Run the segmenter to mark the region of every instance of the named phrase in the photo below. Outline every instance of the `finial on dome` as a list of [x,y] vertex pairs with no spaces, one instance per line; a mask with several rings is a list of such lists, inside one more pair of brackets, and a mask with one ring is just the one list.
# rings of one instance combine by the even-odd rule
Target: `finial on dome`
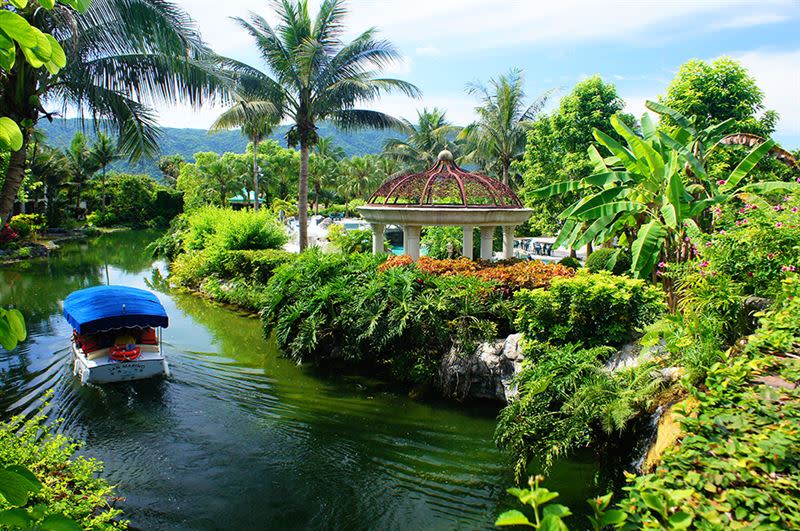
[[452,152],[447,149],[444,149],[439,153],[438,157],[438,161],[448,161],[452,162],[453,160],[453,156]]

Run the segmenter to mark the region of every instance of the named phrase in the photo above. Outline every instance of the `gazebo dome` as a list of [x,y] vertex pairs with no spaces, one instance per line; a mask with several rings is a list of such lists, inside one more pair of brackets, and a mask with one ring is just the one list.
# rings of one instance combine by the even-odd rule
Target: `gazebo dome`
[[523,205],[511,188],[497,179],[464,170],[455,163],[451,151],[445,150],[439,154],[437,162],[428,170],[420,173],[404,174],[387,179],[369,199],[368,205],[379,206],[428,208],[432,207],[439,208],[483,208],[522,209]]

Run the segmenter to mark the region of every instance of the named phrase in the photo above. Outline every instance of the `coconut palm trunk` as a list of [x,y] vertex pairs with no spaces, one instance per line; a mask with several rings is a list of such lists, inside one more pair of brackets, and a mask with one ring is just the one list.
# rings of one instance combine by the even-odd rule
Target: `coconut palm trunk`
[[258,150],[260,142],[260,135],[256,134],[253,138],[253,185],[254,197],[253,206],[255,211],[258,211],[260,207],[259,202],[259,183]]
[[26,161],[27,147],[29,136],[23,133],[23,144],[21,149],[11,153],[9,164],[0,200],[0,219],[3,224],[7,223],[10,219],[13,213],[13,207],[17,192],[24,177]]
[[308,245],[307,216],[308,206],[308,189],[309,167],[309,146],[307,140],[301,140],[300,153],[299,197],[298,200],[299,241],[299,247],[301,251],[305,250]]

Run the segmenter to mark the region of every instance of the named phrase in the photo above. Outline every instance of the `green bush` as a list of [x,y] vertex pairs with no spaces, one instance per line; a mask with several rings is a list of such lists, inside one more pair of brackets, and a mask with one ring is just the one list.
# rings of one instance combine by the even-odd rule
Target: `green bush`
[[[427,256],[436,259],[440,259],[457,258],[462,255],[463,237],[463,229],[460,227],[425,227],[421,240],[421,245],[427,249]],[[479,252],[472,256],[480,256]],[[478,237],[478,248],[480,244],[480,240]]]
[[645,364],[634,369],[623,369],[613,374],[603,369],[602,361],[616,351],[610,347],[597,347],[584,349],[572,343],[558,348],[534,342],[526,342],[524,368],[515,381],[519,390],[519,396],[501,411],[498,421],[495,439],[499,447],[510,450],[515,460],[515,470],[518,478],[524,474],[531,459],[536,459],[542,470],[546,470],[558,459],[577,449],[590,446],[602,436],[621,432],[632,419],[644,411],[661,385],[660,380],[653,375],[653,364]]
[[567,256],[569,257],[562,258],[558,263],[567,267],[570,267],[577,270],[584,266],[577,258]]
[[275,249],[268,249],[264,250],[241,250],[222,253],[219,259],[219,265],[215,270],[224,278],[241,278],[252,282],[266,284],[272,276],[277,268],[294,260],[298,255],[286,251]]
[[615,249],[609,248],[600,248],[593,251],[588,257],[586,261],[586,267],[590,272],[595,273],[602,271],[610,271],[618,275],[624,274],[630,272],[631,262],[631,257],[627,249],[619,248]]
[[[34,474],[41,484],[41,488],[30,497],[23,509],[29,518],[40,519],[48,515],[65,517],[79,524],[80,528],[89,530],[126,529],[128,524],[118,520],[123,512],[110,506],[109,501],[114,493],[113,488],[104,480],[96,476],[102,469],[102,464],[96,460],[76,455],[79,446],[76,442],[58,433],[57,427],[46,425],[44,415],[38,414],[30,418],[14,417],[8,422],[0,423],[0,462],[5,466],[17,466],[24,467]],[[0,497],[0,511],[11,506],[6,498]],[[46,527],[41,529],[71,529],[71,527]]]
[[119,174],[111,174],[106,180],[106,208],[102,207],[99,189],[94,190],[95,209],[87,218],[87,222],[95,226],[111,226],[120,225],[134,227],[164,227],[177,215],[182,211],[183,206],[182,197],[179,192],[164,187],[147,175]]
[[516,326],[528,339],[556,344],[579,343],[589,346],[606,345],[618,345],[632,338],[634,333],[656,320],[664,311],[663,294],[659,289],[648,285],[642,280],[615,276],[608,272],[592,274],[580,269],[574,278],[554,278],[549,289],[521,290],[515,294]]
[[419,383],[435,382],[441,358],[454,344],[466,352],[474,348],[479,340],[497,335],[499,328],[507,328],[508,313],[506,304],[492,284],[472,277],[431,275],[420,271],[415,266],[391,268],[379,273],[378,267],[385,258],[366,254],[325,254],[312,249],[275,273],[267,287],[269,298],[262,314],[266,334],[275,333],[280,348],[294,360],[317,362],[336,359],[362,362],[390,369],[398,380]]
[[9,222],[9,227],[18,234],[20,239],[27,239],[39,232],[45,229],[47,225],[46,220],[41,214],[20,214],[11,218]]
[[329,226],[328,235],[328,239],[334,251],[346,254],[371,252],[373,234],[371,230],[347,230],[344,226],[337,224],[333,224]]
[[214,234],[209,244],[217,250],[224,251],[269,249],[279,249],[288,242],[288,236],[284,228],[265,208],[257,212],[244,210],[236,211],[228,211],[226,216],[220,217],[216,226]]

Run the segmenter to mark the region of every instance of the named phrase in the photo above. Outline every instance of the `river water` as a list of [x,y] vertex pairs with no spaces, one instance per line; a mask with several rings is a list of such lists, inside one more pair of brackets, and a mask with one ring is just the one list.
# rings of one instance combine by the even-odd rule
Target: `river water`
[[[403,391],[385,383],[351,375],[321,374],[283,359],[273,344],[263,339],[259,320],[189,295],[171,292],[164,287],[165,263],[151,260],[144,248],[156,235],[146,232],[120,232],[65,246],[51,257],[0,268],[0,305],[14,304],[26,317],[30,338],[11,353],[0,349],[0,405],[4,417],[41,409],[48,391],[54,392],[45,410],[51,419],[64,419],[59,430],[86,442],[81,453],[105,462],[105,475],[124,500],[117,504],[136,528],[155,529],[488,529],[499,512],[515,505],[504,489],[512,484],[509,460],[492,443],[497,406],[414,401]],[[61,302],[73,290],[106,283],[153,289],[167,309],[171,324],[164,332],[164,343],[173,374],[171,379],[82,388],[68,368],[70,327],[61,315]],[[588,460],[575,459],[557,465],[546,486],[562,493],[561,503],[585,506],[597,468]]]

